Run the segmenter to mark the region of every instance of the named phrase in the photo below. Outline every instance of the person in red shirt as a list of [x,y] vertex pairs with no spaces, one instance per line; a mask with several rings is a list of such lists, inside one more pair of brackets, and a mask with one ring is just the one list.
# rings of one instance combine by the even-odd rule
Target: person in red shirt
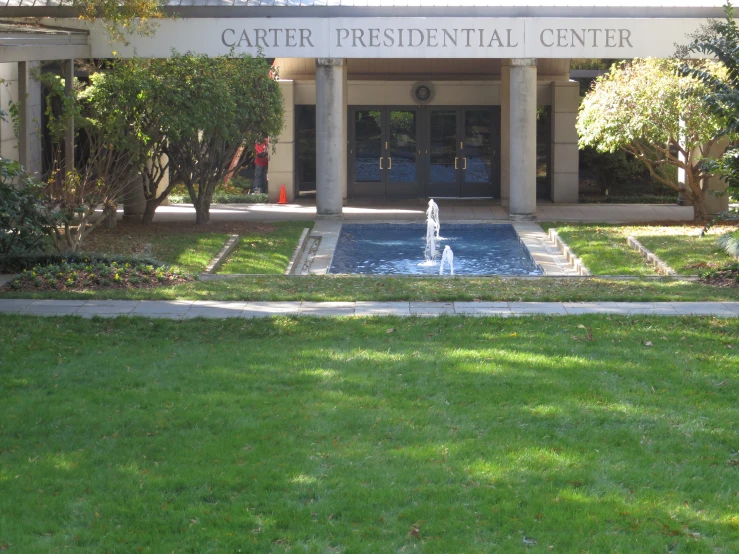
[[268,142],[268,138],[267,138],[261,143],[255,143],[254,147],[255,151],[255,167],[253,187],[253,192],[256,193],[267,192],[267,184],[268,154],[269,143]]

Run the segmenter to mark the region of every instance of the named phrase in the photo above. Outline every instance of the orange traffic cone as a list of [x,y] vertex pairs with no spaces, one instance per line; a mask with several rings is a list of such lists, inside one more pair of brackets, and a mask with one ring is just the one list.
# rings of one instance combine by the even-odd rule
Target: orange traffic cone
[[287,204],[286,191],[284,183],[281,187],[278,203],[279,204]]

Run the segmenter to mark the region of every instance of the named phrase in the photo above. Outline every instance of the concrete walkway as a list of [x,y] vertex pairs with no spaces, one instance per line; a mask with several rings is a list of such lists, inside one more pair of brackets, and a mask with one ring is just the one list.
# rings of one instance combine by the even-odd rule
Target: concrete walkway
[[314,316],[366,316],[385,315],[408,316],[467,315],[476,316],[570,315],[591,314],[680,316],[693,315],[728,317],[739,317],[739,302],[561,302],[376,302],[368,301],[346,302],[312,302],[172,301],[84,300],[56,300],[0,299],[0,313],[53,316],[74,315],[88,318],[95,316],[114,317],[124,315],[181,320],[199,317],[212,318],[247,318],[291,315]]
[[[615,223],[649,222],[656,221],[691,221],[693,217],[693,208],[672,205],[620,204],[565,204],[539,203],[536,216],[538,221],[569,221]],[[302,200],[288,205],[266,204],[213,204],[210,211],[212,221],[266,221],[313,220],[317,217],[313,200]],[[405,221],[424,221],[428,201],[416,199],[389,201],[351,201],[343,208],[343,221],[350,222],[382,221],[386,222]],[[499,202],[487,200],[438,200],[442,222],[474,220],[491,221],[509,221],[508,214]],[[195,211],[191,204],[160,206],[156,211],[155,222],[195,221]]]

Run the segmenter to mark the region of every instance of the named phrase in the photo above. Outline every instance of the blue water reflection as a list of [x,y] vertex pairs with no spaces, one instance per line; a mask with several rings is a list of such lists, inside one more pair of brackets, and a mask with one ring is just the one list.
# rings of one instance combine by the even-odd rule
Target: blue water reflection
[[[344,224],[342,229],[329,272],[336,274],[355,274],[398,275],[402,274],[427,275],[438,274],[438,266],[418,266],[424,259],[423,253],[425,242],[425,224]],[[542,275],[541,271],[519,239],[513,227],[508,224],[454,224],[446,225],[442,223],[441,234],[446,240],[441,242],[441,249],[448,244],[454,252],[455,275]]]

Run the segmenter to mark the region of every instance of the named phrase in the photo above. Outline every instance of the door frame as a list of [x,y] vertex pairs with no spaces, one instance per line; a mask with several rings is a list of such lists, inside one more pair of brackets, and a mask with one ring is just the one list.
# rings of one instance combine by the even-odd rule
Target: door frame
[[[492,168],[487,195],[463,197],[463,174],[460,169],[457,173],[457,196],[432,196],[436,198],[485,198],[500,199],[501,189],[501,105],[481,106],[477,105],[461,106],[431,105],[427,106],[407,105],[352,105],[347,107],[347,197],[352,198],[376,198],[381,199],[404,198],[429,198],[430,172],[430,157],[429,153],[430,137],[430,114],[432,110],[457,110],[457,134],[456,149],[458,158],[463,159],[463,150],[458,139],[465,135],[464,122],[464,110],[487,110],[491,112],[493,128],[491,138],[491,162]],[[371,184],[376,185],[377,194],[366,194],[364,190],[358,192],[356,187],[365,188],[370,184],[355,181],[356,158],[354,154],[356,140],[355,113],[364,110],[381,111],[381,139],[380,150],[382,159],[388,157],[386,144],[389,140],[389,113],[394,110],[416,111],[416,172],[417,180],[412,190],[401,190],[397,195],[388,190],[390,184],[385,163],[379,182]]]

